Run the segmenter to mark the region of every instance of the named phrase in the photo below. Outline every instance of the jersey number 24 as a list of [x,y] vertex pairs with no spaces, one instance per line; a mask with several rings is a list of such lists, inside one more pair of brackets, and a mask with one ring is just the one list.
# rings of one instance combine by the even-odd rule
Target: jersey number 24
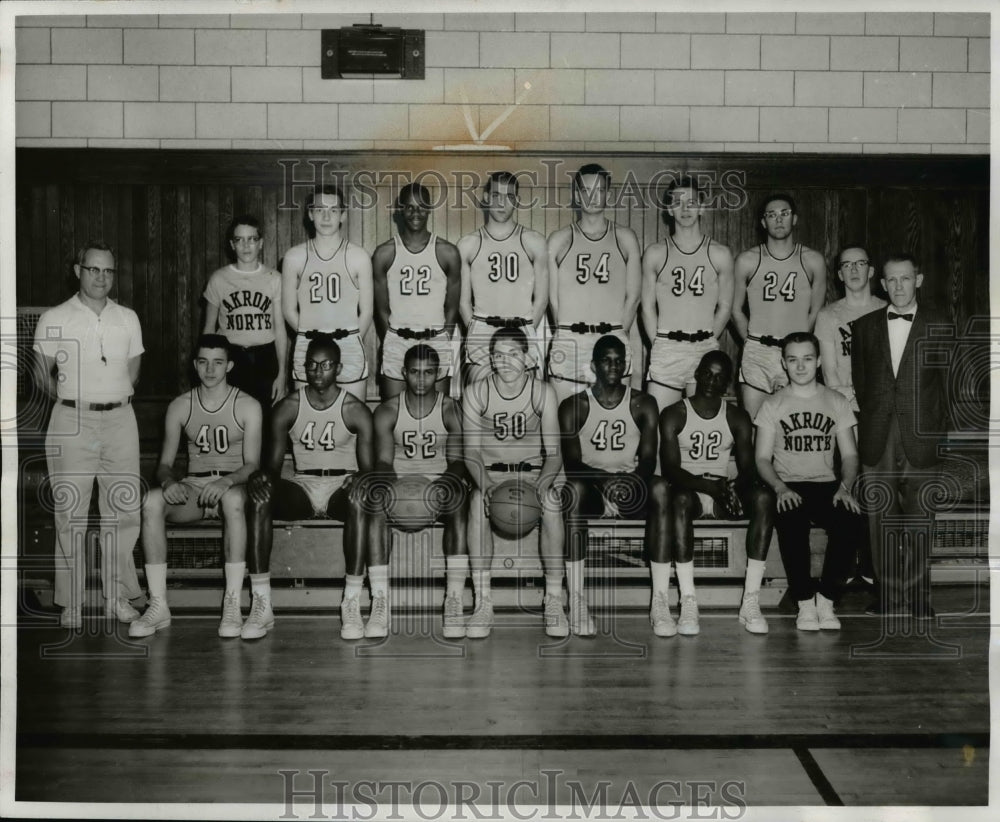
[[[775,290],[777,283],[778,276],[776,272],[770,271],[764,274],[763,301],[774,301],[778,299]],[[777,293],[781,295],[785,301],[790,302],[795,300],[795,291],[794,284],[798,271],[792,271],[787,275],[783,284],[777,289]]]

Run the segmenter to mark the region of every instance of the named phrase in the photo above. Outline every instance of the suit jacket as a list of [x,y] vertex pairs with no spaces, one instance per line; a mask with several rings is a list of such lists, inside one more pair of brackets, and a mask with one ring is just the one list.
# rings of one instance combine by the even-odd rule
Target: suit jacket
[[[852,378],[859,407],[858,422],[859,454],[863,465],[876,465],[884,450],[891,421],[894,415],[898,422],[903,450],[909,462],[917,468],[931,467],[939,461],[938,446],[947,433],[949,421],[949,371],[953,366],[954,328],[947,316],[927,305],[920,304],[914,318],[896,376],[893,375],[889,342],[887,313],[892,306],[864,315],[852,323]],[[928,333],[931,325],[938,327],[933,337]],[[942,325],[951,326],[950,333],[941,329]]]

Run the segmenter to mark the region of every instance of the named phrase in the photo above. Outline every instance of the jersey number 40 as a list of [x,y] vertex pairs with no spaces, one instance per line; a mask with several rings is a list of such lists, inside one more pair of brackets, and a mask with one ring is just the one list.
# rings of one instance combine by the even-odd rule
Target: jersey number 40
[[314,450],[318,448],[328,451],[335,450],[336,446],[334,435],[335,422],[329,421],[326,422],[318,439],[315,438],[315,433],[316,421],[310,421],[305,427],[299,438],[299,442],[308,450]]
[[207,424],[202,424],[195,439],[195,444],[198,448],[200,453],[207,454],[213,450],[213,445],[216,453],[226,453],[229,448],[229,443],[228,428],[225,426],[217,426],[213,428]]

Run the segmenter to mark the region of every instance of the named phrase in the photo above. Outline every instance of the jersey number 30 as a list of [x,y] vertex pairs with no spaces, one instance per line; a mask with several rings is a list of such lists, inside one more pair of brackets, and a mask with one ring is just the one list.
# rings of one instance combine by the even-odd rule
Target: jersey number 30
[[718,459],[722,440],[722,433],[718,430],[709,432],[699,431],[692,432],[691,437],[690,460],[714,460]]
[[299,438],[300,443],[308,450],[315,450],[318,446],[327,451],[335,450],[336,446],[334,438],[334,430],[335,424],[331,421],[327,421],[318,439],[314,437],[315,433],[316,421],[310,421],[305,427]]
[[402,437],[404,454],[407,459],[414,459],[418,458],[429,459],[433,459],[436,455],[436,448],[437,434],[433,431],[424,431],[422,435],[423,443],[418,445],[417,440],[421,432],[410,430],[402,431]]
[[412,266],[407,265],[400,268],[400,292],[404,295],[430,295],[430,286],[431,268],[425,265],[421,266],[414,271]]
[[229,448],[228,428],[225,426],[217,426],[213,429],[207,424],[203,424],[200,428],[194,442],[198,446],[199,452],[205,454],[210,453],[213,449],[213,444],[216,453],[226,453]]
[[[624,450],[624,438],[626,426],[624,420],[601,420],[590,439],[591,444],[599,451],[606,451],[609,447],[613,451]],[[608,430],[610,426],[610,437]]]
[[519,259],[517,253],[509,253],[505,255],[498,252],[492,252],[487,258],[490,268],[488,275],[488,279],[492,282],[498,282],[502,279],[506,279],[509,282],[515,282],[518,278],[518,271]]
[[[777,296],[775,292],[778,277],[776,272],[771,271],[764,274],[763,300],[768,301],[773,301],[777,300]],[[790,302],[795,300],[795,291],[794,284],[798,271],[792,271],[787,275],[783,284],[777,290],[784,300]]]

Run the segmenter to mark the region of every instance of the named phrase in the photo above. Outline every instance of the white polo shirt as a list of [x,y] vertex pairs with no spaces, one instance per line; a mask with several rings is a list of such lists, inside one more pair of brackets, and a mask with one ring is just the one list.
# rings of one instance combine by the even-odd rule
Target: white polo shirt
[[144,352],[139,321],[135,311],[118,304],[109,298],[100,315],[84,305],[77,294],[65,302],[44,312],[38,322],[35,332],[35,346],[46,356],[54,359],[57,366],[57,398],[92,403],[105,403],[121,401],[133,394],[133,388],[128,372],[128,361]]

